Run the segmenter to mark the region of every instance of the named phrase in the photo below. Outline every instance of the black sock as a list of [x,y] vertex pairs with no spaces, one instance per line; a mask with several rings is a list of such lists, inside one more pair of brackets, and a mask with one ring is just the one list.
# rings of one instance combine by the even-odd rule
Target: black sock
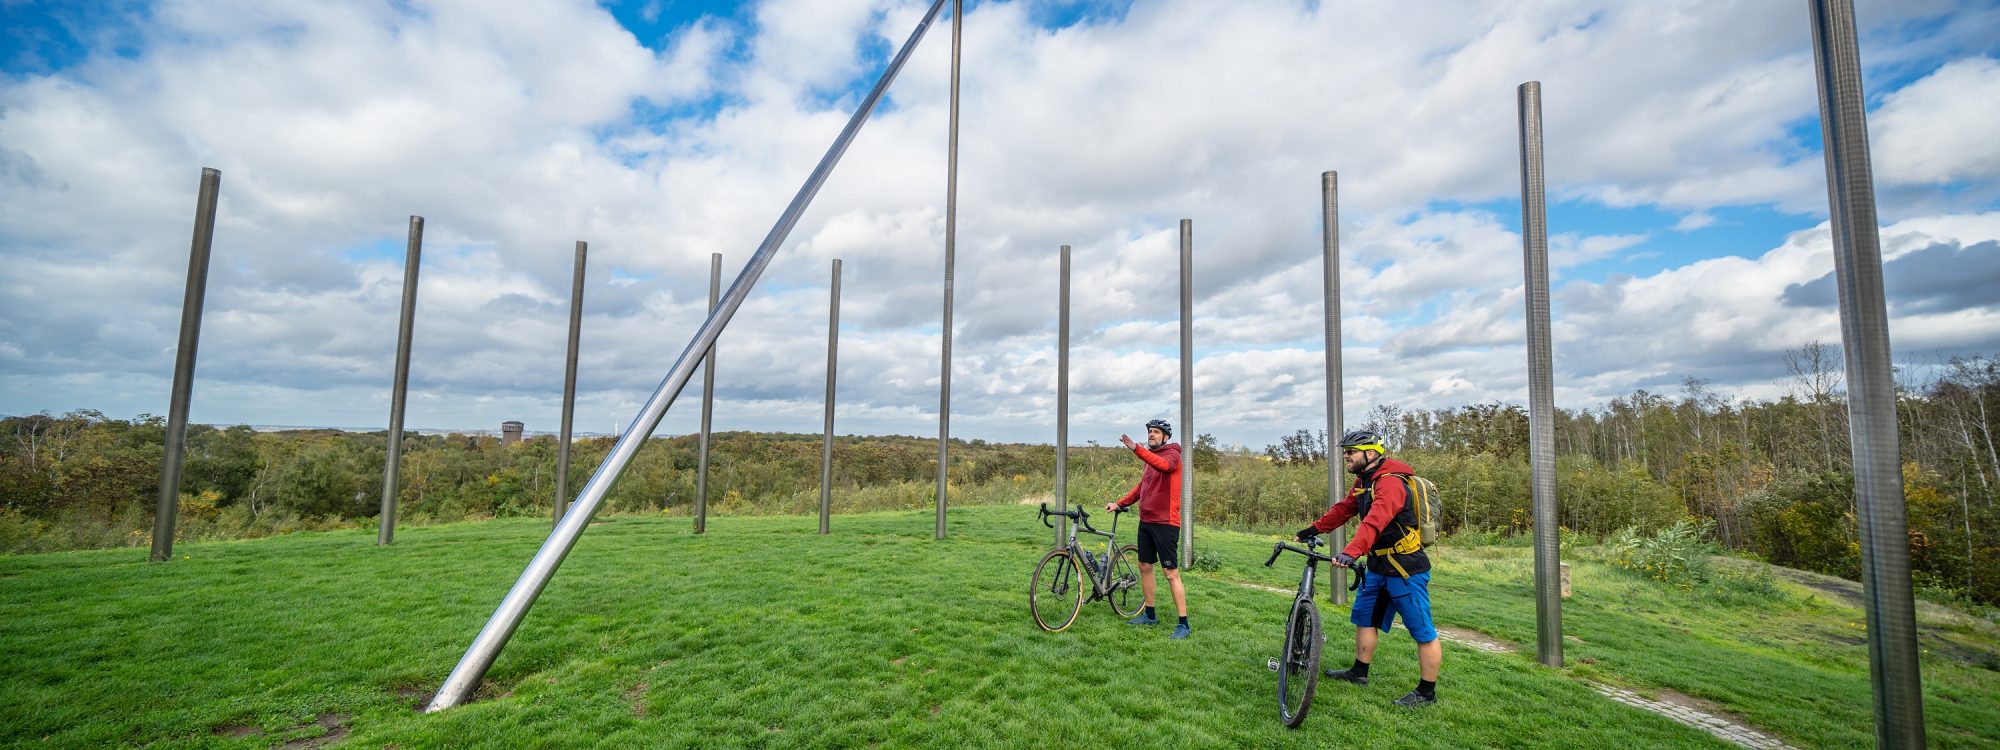
[[1144,616],[1147,618],[1155,618],[1155,607],[1151,606],[1147,606],[1144,610]]
[[1369,672],[1370,667],[1370,663],[1359,661],[1358,659],[1353,662],[1353,666],[1349,668],[1349,673],[1356,677],[1367,677]]
[[1421,678],[1415,691],[1427,698],[1435,698],[1435,681],[1423,680]]
[[1188,621],[1187,617],[1183,615],[1178,618],[1178,625],[1184,627],[1188,626]]

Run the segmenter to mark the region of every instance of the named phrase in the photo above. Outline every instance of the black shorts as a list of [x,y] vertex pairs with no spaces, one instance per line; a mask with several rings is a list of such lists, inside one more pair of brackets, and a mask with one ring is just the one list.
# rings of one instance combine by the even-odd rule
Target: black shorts
[[1178,545],[1180,534],[1180,528],[1174,525],[1140,522],[1137,543],[1138,561],[1143,564],[1159,564],[1168,569],[1176,569],[1178,565]]

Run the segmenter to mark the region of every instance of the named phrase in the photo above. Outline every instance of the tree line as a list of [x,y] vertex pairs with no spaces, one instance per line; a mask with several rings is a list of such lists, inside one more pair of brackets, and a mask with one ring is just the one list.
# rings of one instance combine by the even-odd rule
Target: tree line
[[[1557,410],[1554,433],[1560,522],[1567,533],[1600,540],[1626,528],[1651,532],[1688,519],[1708,522],[1719,545],[1785,565],[1856,578],[1861,568],[1838,354],[1814,343],[1787,355],[1792,375],[1782,396],[1767,402],[1726,396],[1691,378],[1673,396],[1640,390],[1597,408]],[[2000,457],[1993,434],[2000,426],[2000,360],[1965,356],[1899,372],[1898,410],[1913,573],[1925,592],[2000,605]],[[144,545],[150,538],[166,421],[148,414],[126,421],[83,410],[0,418],[0,553]],[[387,433],[299,430],[273,432],[195,425],[189,429],[178,535],[185,540],[222,539],[376,523],[381,497]],[[1489,403],[1431,410],[1378,406],[1363,422],[1441,488],[1447,533],[1502,538],[1531,530],[1527,413],[1518,405]],[[508,446],[490,435],[406,434],[398,496],[399,524],[550,514],[554,496],[555,438],[540,435]],[[1315,517],[1329,501],[1326,435],[1301,429],[1258,453],[1220,451],[1213,435],[1199,435],[1192,450],[1199,524],[1280,533]],[[717,515],[817,512],[820,436],[728,432],[712,435],[708,508]],[[935,501],[936,445],[932,438],[842,436],[834,441],[834,512],[928,508]],[[1050,446],[954,440],[948,472],[953,505],[1053,500],[1054,452]],[[601,512],[688,515],[696,492],[697,439],[688,435],[650,439],[607,494]],[[1070,447],[1070,501],[1096,505],[1131,488],[1140,467],[1122,447]],[[611,448],[610,438],[588,438],[573,444],[570,495],[579,490]]]

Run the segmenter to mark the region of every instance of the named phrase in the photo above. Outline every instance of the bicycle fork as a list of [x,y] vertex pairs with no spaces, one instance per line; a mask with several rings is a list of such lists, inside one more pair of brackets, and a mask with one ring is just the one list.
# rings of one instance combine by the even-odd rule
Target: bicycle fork
[[[1309,559],[1291,606],[1287,611],[1287,628],[1291,628],[1290,613],[1296,609],[1301,601],[1311,603],[1315,587],[1316,561]],[[1267,658],[1267,668],[1272,672],[1279,672],[1285,669],[1286,664],[1296,658],[1296,654],[1284,653],[1279,657]]]

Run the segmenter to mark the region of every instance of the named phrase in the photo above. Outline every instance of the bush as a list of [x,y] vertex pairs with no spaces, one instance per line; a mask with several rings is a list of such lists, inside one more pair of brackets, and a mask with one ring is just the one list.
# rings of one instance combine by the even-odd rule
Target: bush
[[1628,527],[1614,535],[1607,544],[1613,564],[1638,573],[1648,578],[1688,591],[1711,581],[1713,569],[1709,557],[1717,552],[1716,546],[1709,538],[1714,523],[1706,520],[1684,519],[1651,535],[1644,534],[1636,527]]

